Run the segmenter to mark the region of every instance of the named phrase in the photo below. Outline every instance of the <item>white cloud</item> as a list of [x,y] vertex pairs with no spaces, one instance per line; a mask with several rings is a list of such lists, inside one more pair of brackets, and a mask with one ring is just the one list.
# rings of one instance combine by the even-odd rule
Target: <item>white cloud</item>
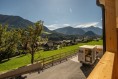
[[62,28],[68,26],[72,26],[69,24],[54,24],[50,25],[44,25],[47,27],[51,30],[54,30],[58,28]]
[[70,10],[70,13],[72,13],[72,9],[70,8],[69,12]]
[[70,26],[70,24],[63,24],[63,26]]
[[99,22],[93,22],[89,23],[86,23],[74,26],[77,28],[81,27],[84,28],[92,26],[97,27],[97,26]]
[[54,24],[50,25],[45,25],[48,29],[52,30],[57,29],[58,25],[57,27],[57,24]]
[[65,27],[70,26],[74,27],[75,28],[81,28],[79,27],[84,28],[92,26],[97,27],[103,28],[99,25],[99,22],[89,22],[91,23],[78,24],[67,24],[69,23],[61,24],[57,24],[45,25],[45,26],[51,30],[55,30],[56,29]]

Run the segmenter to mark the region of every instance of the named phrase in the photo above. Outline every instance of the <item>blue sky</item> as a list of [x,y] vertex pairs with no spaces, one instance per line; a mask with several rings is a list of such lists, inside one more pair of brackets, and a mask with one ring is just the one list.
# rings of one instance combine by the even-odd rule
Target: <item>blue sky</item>
[[0,0],[0,14],[11,15],[20,16],[33,22],[35,22],[39,20],[43,20],[45,25],[50,29],[52,30],[55,29],[67,26],[71,26],[76,28],[79,27],[88,27],[92,25],[94,25],[96,27],[102,27],[101,24],[102,13],[101,8],[96,5],[96,0]]

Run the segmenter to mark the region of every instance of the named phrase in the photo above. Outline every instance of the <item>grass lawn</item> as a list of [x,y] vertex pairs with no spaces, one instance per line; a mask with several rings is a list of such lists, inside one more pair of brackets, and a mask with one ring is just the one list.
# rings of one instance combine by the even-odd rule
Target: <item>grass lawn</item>
[[[26,54],[28,55],[23,55],[19,57],[14,57],[12,58],[8,61],[1,63],[0,64],[0,72],[3,72],[13,69],[26,65],[30,63],[30,58],[31,58],[30,54]],[[63,49],[48,51],[40,51],[35,54],[35,60],[39,58],[39,57],[42,58],[48,57],[53,55],[61,53],[66,52],[79,48],[79,46],[84,45],[102,45],[103,43],[103,41],[101,40],[97,41],[94,41],[86,43],[80,43],[76,45],[65,47],[61,48]]]

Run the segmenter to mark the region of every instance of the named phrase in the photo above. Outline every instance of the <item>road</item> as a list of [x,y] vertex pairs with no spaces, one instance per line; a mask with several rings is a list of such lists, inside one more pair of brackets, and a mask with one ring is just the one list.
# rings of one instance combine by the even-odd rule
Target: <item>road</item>
[[85,74],[89,74],[91,72],[89,71],[88,73],[89,68],[82,68],[81,62],[80,64],[78,60],[77,59],[77,55],[76,57],[69,59],[69,60],[54,66],[44,70],[45,71],[38,73],[39,72],[35,72],[23,75],[23,76],[27,76],[27,78],[25,79],[86,79],[86,76],[89,76]]

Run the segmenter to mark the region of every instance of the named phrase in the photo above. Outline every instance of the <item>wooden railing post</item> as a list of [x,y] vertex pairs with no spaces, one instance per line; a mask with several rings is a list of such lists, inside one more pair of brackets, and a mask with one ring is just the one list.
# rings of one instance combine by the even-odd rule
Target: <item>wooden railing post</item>
[[65,51],[65,56],[67,62],[67,55]]
[[61,54],[63,53],[60,53],[60,64],[61,62],[61,57],[62,59]]
[[43,64],[42,67],[42,72],[44,68],[45,58],[43,58],[42,63]]
[[54,64],[54,56],[52,56],[52,67]]

